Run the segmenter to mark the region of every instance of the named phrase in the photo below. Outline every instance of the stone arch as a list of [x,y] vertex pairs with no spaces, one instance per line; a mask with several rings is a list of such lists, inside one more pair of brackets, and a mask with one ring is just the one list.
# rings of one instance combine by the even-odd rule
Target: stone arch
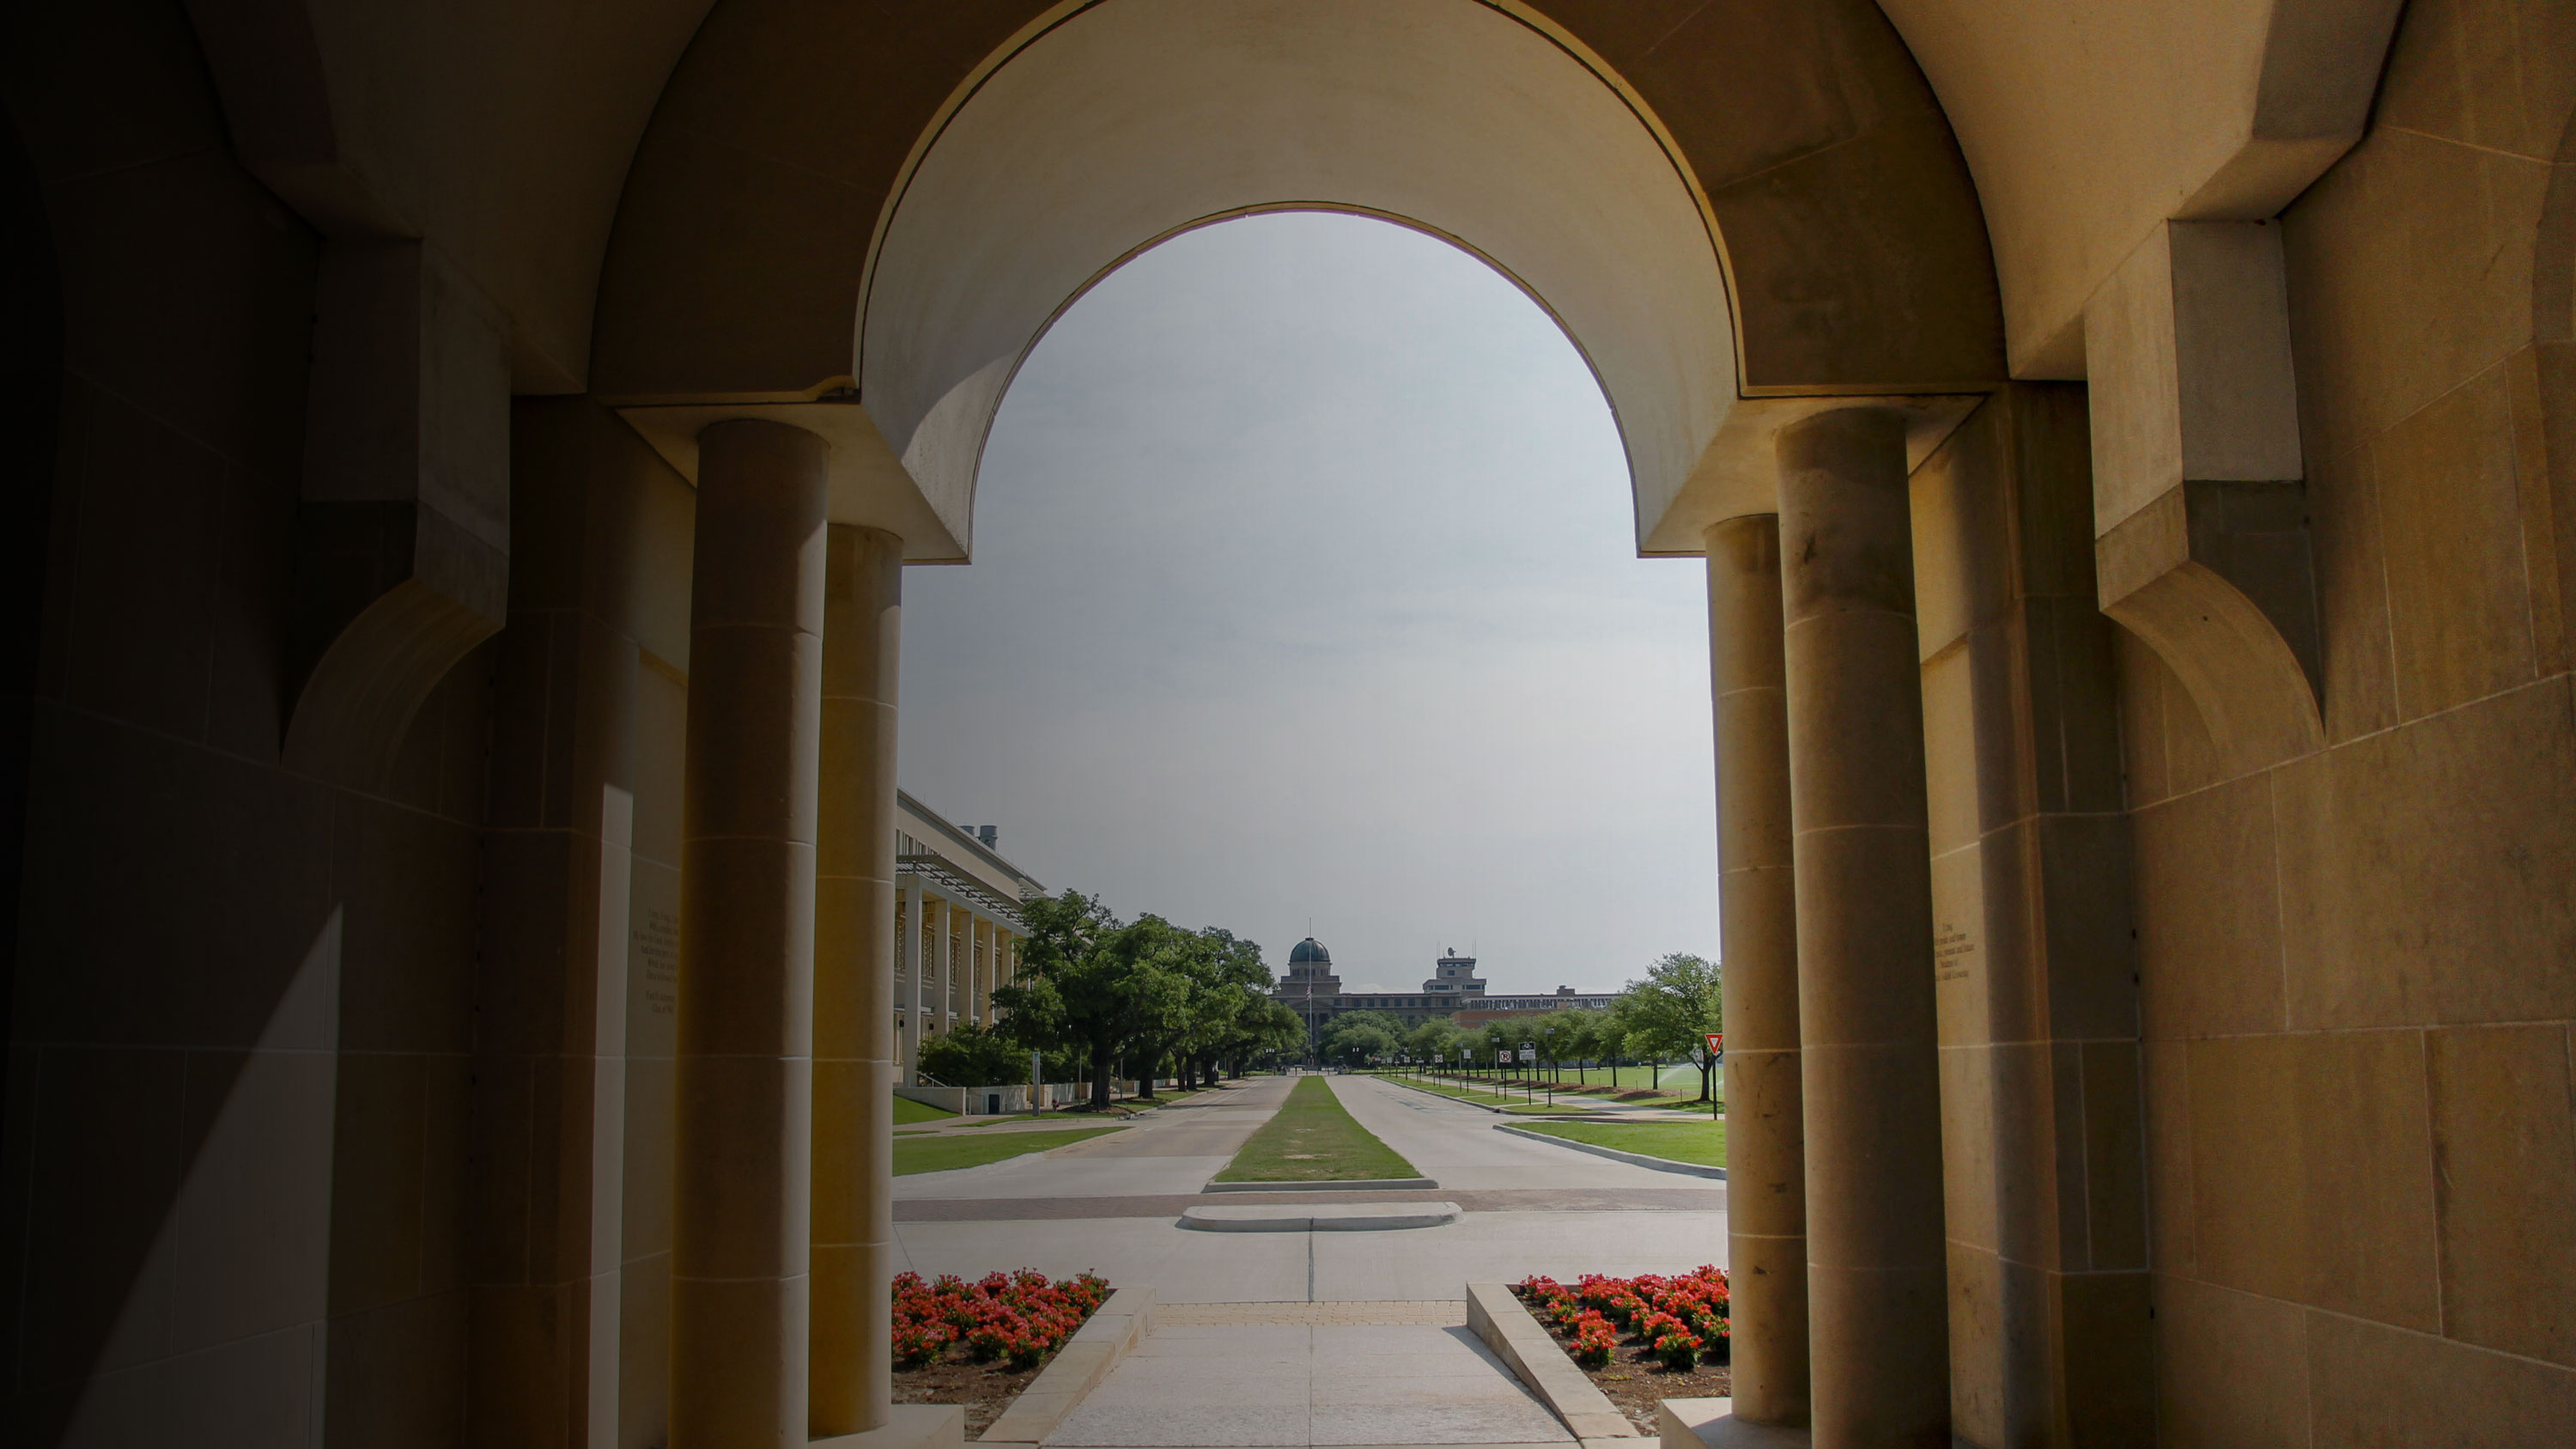
[[[1993,272],[1974,192],[1936,101],[1876,6],[1775,1],[1656,17],[1568,0],[1405,0],[1385,5],[1087,0],[990,6],[956,27],[947,69],[890,67],[891,23],[872,14],[721,0],[682,61],[637,155],[603,271],[591,390],[627,408],[769,407],[856,401],[869,445],[905,462],[950,536],[908,548],[912,558],[964,557],[981,433],[1017,359],[1069,297],[1144,244],[1220,215],[1290,205],[1366,210],[1469,243],[1557,314],[1604,383],[1631,454],[1640,541],[1712,475],[1712,456],[1747,398],[1957,393],[1989,387],[2003,372]],[[1519,162],[1479,121],[1526,140]]]

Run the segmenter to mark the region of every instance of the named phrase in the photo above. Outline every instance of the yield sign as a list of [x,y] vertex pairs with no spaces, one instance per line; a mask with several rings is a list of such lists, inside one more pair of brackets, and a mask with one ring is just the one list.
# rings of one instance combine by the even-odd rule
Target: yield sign
[[1708,1051],[1712,1054],[1716,1054],[1722,1050],[1722,1033],[1709,1033],[1705,1036]]

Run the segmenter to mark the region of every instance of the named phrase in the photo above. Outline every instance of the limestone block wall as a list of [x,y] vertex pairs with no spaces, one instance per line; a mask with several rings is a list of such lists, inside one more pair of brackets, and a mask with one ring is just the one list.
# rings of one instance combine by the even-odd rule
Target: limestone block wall
[[2576,104],[2576,12],[2547,0],[2418,0],[2406,8],[2367,139],[2285,213],[2286,255],[2322,629],[2326,750],[2228,778],[2174,676],[2146,649],[2124,644],[2119,664],[2141,964],[2159,1432],[2166,1445],[2391,1443],[2433,1423],[2460,1443],[2551,1443],[2576,1417],[2576,1127],[2570,1120],[2570,1023],[2576,1012],[2576,732],[2565,624],[2576,544],[2576,369],[2571,369],[2570,108]]
[[2017,384],[1988,399],[1912,476],[1933,880],[1954,1429],[1972,1444],[2142,1445],[2154,1442],[2137,1014],[2112,624],[2095,607],[2085,389],[2073,384]]
[[42,626],[27,718],[27,873],[19,901],[0,1183],[0,1387],[9,1442],[424,1445],[456,1442],[462,1405],[464,1105],[491,654],[479,651],[453,670],[416,718],[382,787],[342,789],[279,768],[289,602],[319,237],[237,165],[184,10],[165,0],[110,0],[14,16],[0,88],[31,174],[58,264],[65,337],[59,444],[47,488]]

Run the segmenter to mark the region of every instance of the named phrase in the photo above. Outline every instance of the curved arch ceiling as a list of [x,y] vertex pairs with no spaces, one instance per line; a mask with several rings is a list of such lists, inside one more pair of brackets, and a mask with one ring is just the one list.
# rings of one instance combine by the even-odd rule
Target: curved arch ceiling
[[931,499],[967,504],[984,438],[1011,374],[1054,316],[1085,287],[1137,250],[1186,227],[1236,212],[1300,205],[1368,210],[1443,234],[1485,255],[1551,310],[1590,362],[1617,417],[1637,497],[1670,498],[1716,433],[1736,395],[1735,351],[1720,258],[1686,181],[1649,128],[1601,78],[1548,38],[1478,0],[1105,0],[1046,31],[991,73],[925,151],[884,230],[858,317],[859,393],[873,419]]

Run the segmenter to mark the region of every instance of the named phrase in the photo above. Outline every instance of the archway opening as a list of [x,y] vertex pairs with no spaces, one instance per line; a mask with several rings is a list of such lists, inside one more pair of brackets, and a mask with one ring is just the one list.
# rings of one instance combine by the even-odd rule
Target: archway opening
[[[1486,261],[1425,234],[1362,215],[1287,211],[1185,231],[1111,272],[1062,313],[1019,368],[982,452],[974,568],[910,570],[906,581],[904,769],[909,788],[1005,826],[1009,853],[1112,902],[1255,936],[1280,960],[1311,914],[1352,967],[1351,990],[1409,990],[1445,947],[1487,943],[1494,991],[1613,990],[1666,950],[1716,954],[1704,588],[1695,561],[1637,558],[1625,501],[1630,464],[1601,385],[1556,320]],[[1612,919],[1583,903],[1629,901]]]

